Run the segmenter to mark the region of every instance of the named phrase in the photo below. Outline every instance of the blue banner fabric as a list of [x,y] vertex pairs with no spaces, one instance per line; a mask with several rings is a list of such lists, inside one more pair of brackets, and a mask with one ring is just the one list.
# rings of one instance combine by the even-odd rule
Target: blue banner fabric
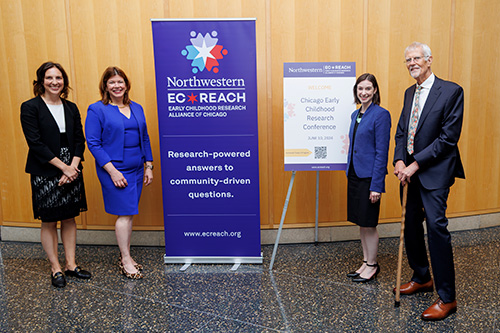
[[152,20],[160,142],[166,253],[164,259],[180,257],[255,257],[261,261],[257,107],[255,32],[255,20]]

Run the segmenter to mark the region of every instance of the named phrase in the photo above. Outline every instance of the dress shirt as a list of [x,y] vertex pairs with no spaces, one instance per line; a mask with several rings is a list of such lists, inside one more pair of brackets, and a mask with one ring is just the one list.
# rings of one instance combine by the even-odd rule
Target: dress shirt
[[[419,99],[419,105],[417,123],[418,126],[418,121],[420,118],[422,111],[424,107],[430,91],[434,83],[435,79],[435,75],[432,73],[421,85],[421,89]],[[409,120],[408,128],[410,128],[411,122],[411,116]],[[412,106],[414,105],[415,95],[414,95],[413,99]],[[415,92],[417,91],[415,88]]]

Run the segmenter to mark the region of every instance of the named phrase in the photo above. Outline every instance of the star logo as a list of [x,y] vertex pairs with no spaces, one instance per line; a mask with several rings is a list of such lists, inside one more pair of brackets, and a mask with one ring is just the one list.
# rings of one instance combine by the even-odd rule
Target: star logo
[[191,95],[186,96],[188,97],[188,102],[192,102],[190,103],[194,104],[194,102],[197,102],[197,96],[199,95],[194,95],[192,92]]
[[203,71],[206,69],[215,73],[219,73],[219,60],[223,59],[224,56],[228,54],[227,49],[223,49],[223,45],[218,45],[217,31],[212,31],[210,34],[206,33],[204,37],[201,33],[197,33],[192,30],[190,34],[192,38],[190,38],[191,45],[187,45],[181,52],[182,55],[186,57],[186,59],[191,60],[192,72],[195,74]]

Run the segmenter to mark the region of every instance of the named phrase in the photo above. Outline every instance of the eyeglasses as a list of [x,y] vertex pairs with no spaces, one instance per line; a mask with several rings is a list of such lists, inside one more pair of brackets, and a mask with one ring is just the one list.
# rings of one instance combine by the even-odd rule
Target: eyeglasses
[[413,61],[417,63],[418,62],[422,59],[428,60],[428,56],[417,56],[419,57],[407,58],[405,59],[404,63],[409,64]]

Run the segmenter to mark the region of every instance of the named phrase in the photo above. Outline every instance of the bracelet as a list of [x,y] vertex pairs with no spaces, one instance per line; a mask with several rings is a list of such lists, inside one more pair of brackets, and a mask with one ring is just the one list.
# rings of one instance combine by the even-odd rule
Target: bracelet
[[152,170],[153,170],[154,166],[153,165],[149,165],[147,164],[146,163],[145,168]]

